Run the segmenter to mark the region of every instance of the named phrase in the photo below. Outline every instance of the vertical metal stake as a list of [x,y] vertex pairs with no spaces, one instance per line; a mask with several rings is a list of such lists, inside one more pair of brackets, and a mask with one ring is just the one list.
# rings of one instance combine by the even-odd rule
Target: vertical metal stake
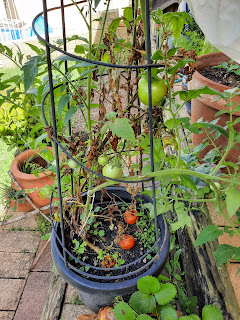
[[[152,119],[152,102],[151,81],[151,70],[152,66],[150,66],[151,62],[151,51],[150,30],[150,17],[149,4],[149,0],[145,0],[146,14],[146,30],[147,34],[145,35],[146,39],[147,55],[147,60],[148,68],[147,66],[148,74],[148,85],[149,107],[149,125],[150,141],[151,163],[151,171],[154,172],[154,161],[153,144],[153,140]],[[156,199],[156,195],[155,178],[152,178],[152,186],[153,200],[154,212],[155,230],[156,236],[156,240],[157,242],[159,238],[158,231],[157,214]],[[158,249],[158,254],[160,258],[160,244],[159,241],[157,245]]]
[[[57,139],[57,133],[56,118],[55,109],[54,94],[53,85],[52,70],[51,61],[50,48],[47,44],[46,47],[46,52],[47,58],[48,72],[49,80],[50,92],[51,106],[52,118],[53,130],[54,144],[56,161],[57,177],[58,186],[59,204],[60,217],[62,242],[63,246],[63,253],[64,257],[65,265],[67,265],[67,259],[65,249],[65,241],[63,225],[63,217],[62,202],[61,181],[60,175],[59,160],[58,146],[55,140],[56,137]],[[48,18],[47,15],[47,5],[46,0],[43,0],[44,25],[45,27],[45,38],[48,43],[49,41]]]

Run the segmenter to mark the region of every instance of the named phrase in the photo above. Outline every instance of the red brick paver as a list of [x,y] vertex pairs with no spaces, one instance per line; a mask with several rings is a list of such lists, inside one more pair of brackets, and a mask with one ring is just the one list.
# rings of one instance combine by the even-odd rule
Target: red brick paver
[[26,286],[22,295],[19,306],[15,315],[14,320],[24,320],[22,319],[31,320],[39,320],[41,316],[43,309],[46,295],[48,290],[51,277],[51,272],[31,272],[27,280]]

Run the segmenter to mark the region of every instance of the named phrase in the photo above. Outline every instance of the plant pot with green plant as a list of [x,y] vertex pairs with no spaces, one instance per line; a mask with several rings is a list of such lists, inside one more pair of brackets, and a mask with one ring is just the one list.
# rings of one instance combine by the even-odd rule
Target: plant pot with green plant
[[5,196],[5,200],[4,205],[6,209],[10,207],[14,210],[22,212],[28,212],[32,210],[32,206],[28,202],[26,199],[27,193],[23,190],[17,190],[11,185],[5,185],[3,188],[3,192]]
[[[193,75],[192,79],[189,83],[189,89],[198,89],[202,87],[207,86],[221,93],[227,90],[231,90],[231,88],[239,86],[240,76],[239,65],[233,62],[229,63],[231,59],[224,54],[220,52],[218,53],[213,53],[200,56],[197,61],[196,70]],[[233,108],[232,118],[230,119],[229,111],[226,110],[226,99],[214,99],[214,97],[210,95],[203,95],[192,100],[192,114],[191,116],[192,122],[196,122],[201,119],[202,122],[206,121],[211,122],[211,121],[224,128],[230,120],[233,121],[236,132],[240,132],[240,126],[238,120],[240,114],[238,106],[240,102],[239,96],[234,96],[232,103],[237,104]],[[211,149],[218,148],[224,149],[227,145],[228,139],[225,135],[220,135],[213,143],[212,138],[214,132],[208,129],[200,134],[192,134],[192,143],[196,146],[201,144],[204,139],[206,139],[209,145],[201,151],[200,155],[202,159]],[[236,144],[227,155],[226,160],[237,164],[240,154],[240,145]]]
[[[235,203],[234,207],[228,207],[240,181],[234,176],[222,176],[217,173],[222,163],[207,168],[201,165],[195,156],[197,149],[190,152],[182,149],[180,128],[184,127],[193,132],[200,132],[199,123],[190,124],[189,118],[179,118],[178,113],[191,96],[197,97],[203,94],[217,93],[207,87],[195,90],[172,92],[172,85],[179,69],[187,64],[191,67],[193,61],[187,51],[167,48],[168,38],[174,34],[180,36],[181,30],[186,20],[190,19],[189,14],[176,12],[163,15],[161,10],[152,12],[152,17],[161,30],[162,39],[160,48],[151,56],[149,29],[149,2],[141,1],[142,16],[138,15],[138,7],[124,9],[124,15],[112,21],[105,35],[104,30],[107,14],[107,10],[103,20],[103,27],[99,43],[92,45],[92,16],[94,5],[91,0],[86,13],[73,1],[89,30],[89,39],[81,39],[86,44],[76,46],[74,55],[49,43],[47,35],[45,40],[37,33],[41,41],[45,42],[47,50],[50,85],[50,92],[46,94],[51,96],[52,123],[46,120],[44,106],[42,110],[48,134],[46,138],[54,141],[56,161],[56,177],[59,200],[59,211],[53,215],[52,252],[56,267],[64,278],[79,289],[85,303],[93,310],[112,302],[115,296],[119,294],[125,295],[135,290],[138,278],[144,275],[159,274],[166,260],[170,237],[164,213],[175,212],[172,218],[168,218],[172,231],[192,225],[188,212],[195,202],[214,202],[222,216],[230,220],[222,208],[227,205],[230,217],[236,212],[240,203]],[[57,80],[62,91],[61,107],[56,116],[52,68],[58,71]],[[124,22],[131,37],[127,39],[119,38],[117,32],[120,21]],[[62,111],[66,111],[63,122],[68,129],[58,132],[57,117]],[[71,130],[71,124],[80,114],[83,125],[83,131]],[[54,61],[50,60],[50,46],[64,54]],[[60,165],[59,149],[67,155],[69,168]],[[175,105],[174,98],[178,94],[183,101],[182,105]],[[236,143],[236,135],[229,135],[229,145]],[[175,154],[168,155],[165,151],[170,146],[175,149]],[[63,202],[63,195],[71,195],[71,200]],[[38,72],[34,69],[29,79],[34,79]],[[195,183],[196,179],[205,181],[205,186]],[[44,18],[47,26],[47,10],[44,6]],[[171,116],[164,122],[164,110]],[[148,104],[145,109],[139,106],[138,98],[144,105]],[[216,126],[219,132],[226,134],[226,130]],[[56,189],[54,185],[52,196],[56,196]],[[139,64],[144,62],[147,53],[147,65]],[[233,226],[234,232],[240,235],[239,231]],[[65,63],[65,73],[60,67]],[[210,164],[216,160],[211,156]],[[121,182],[125,187],[117,187]],[[35,57],[36,65],[40,58]],[[77,71],[77,77],[72,75]],[[105,4],[108,8],[110,1]]]
[[[47,171],[47,161],[43,159],[41,155],[33,150],[29,149],[17,155],[10,166],[10,170],[14,177],[24,191],[28,193],[28,195],[36,206],[40,208],[50,204],[50,198],[42,197],[39,190],[47,185],[51,186],[54,182],[54,176],[52,171]],[[53,150],[50,146],[44,151],[48,150],[48,153],[42,151],[45,156],[49,159],[51,159]],[[15,184],[13,180],[13,186],[17,191],[17,188]]]

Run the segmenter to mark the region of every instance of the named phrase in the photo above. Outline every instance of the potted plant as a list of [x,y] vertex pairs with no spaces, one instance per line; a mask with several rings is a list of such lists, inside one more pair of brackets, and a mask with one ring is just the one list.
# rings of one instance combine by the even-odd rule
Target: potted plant
[[[33,150],[29,149],[19,154],[11,163],[10,170],[14,177],[24,191],[28,193],[28,195],[36,206],[40,208],[49,204],[50,202],[50,198],[42,197],[39,190],[47,185],[52,185],[54,182],[54,176],[52,171],[47,171],[47,161],[38,153]],[[46,148],[48,149],[42,150],[42,154],[51,161],[53,151],[51,147]],[[17,187],[13,180],[13,186],[17,191]],[[33,207],[29,204],[31,208]]]
[[[239,68],[238,64],[234,63],[229,64],[231,59],[224,54],[220,52],[218,53],[212,53],[200,56],[197,61],[196,70],[193,75],[192,79],[189,83],[189,89],[198,89],[202,87],[207,86],[221,93],[227,90],[231,90],[232,87],[237,87],[238,83],[231,79],[234,75],[238,78],[239,71],[238,73]],[[226,99],[215,99],[209,95],[203,95],[192,100],[192,121],[197,122],[200,118],[203,122],[206,121],[210,122],[212,121],[217,122],[220,127],[225,127],[230,119],[229,111],[226,111]],[[216,139],[214,139],[214,145],[211,141],[212,132],[203,132],[200,134],[192,134],[192,142],[195,146],[200,145],[203,140],[207,138],[209,144],[201,153],[201,157],[203,158],[205,154],[214,148],[218,147],[223,149],[227,146],[228,140],[227,136],[221,135]],[[232,118],[236,132],[239,132],[240,128],[237,120],[240,115],[237,107],[240,102],[239,96],[235,96],[233,102],[237,106],[233,109]],[[234,163],[238,163],[239,151],[239,144],[236,144],[227,155],[226,160]],[[226,80],[229,78],[229,82]],[[227,85],[224,83],[230,83]]]
[[10,207],[14,210],[22,212],[28,212],[32,210],[32,206],[27,202],[26,197],[27,193],[23,190],[17,190],[11,185],[4,185],[3,190],[3,192],[5,196],[5,203],[4,201],[5,208],[9,208]]
[[[88,11],[89,19],[87,20],[82,9],[79,11],[89,30],[89,40],[82,39],[87,45],[77,45],[74,52],[80,55],[73,55],[60,48],[54,48],[65,54],[52,63],[48,60],[50,80],[52,76],[51,67],[60,72],[63,88],[61,111],[66,110],[63,124],[68,125],[80,113],[85,124],[84,130],[79,131],[57,132],[54,99],[54,88],[50,86],[50,92],[52,103],[52,126],[47,122],[43,111],[47,129],[55,146],[59,203],[59,213],[53,216],[52,250],[54,262],[61,275],[70,283],[78,288],[85,304],[94,310],[102,306],[111,304],[116,295],[123,295],[135,291],[138,278],[144,275],[159,274],[166,260],[169,244],[169,233],[164,213],[175,211],[175,215],[170,221],[172,231],[189,226],[191,222],[188,212],[194,202],[214,202],[222,216],[230,220],[223,208],[227,205],[229,217],[237,211],[240,204],[236,198],[234,208],[230,204],[238,192],[236,187],[239,183],[237,176],[222,176],[217,173],[227,156],[213,168],[211,164],[216,161],[213,154],[209,156],[209,166],[201,165],[196,157],[197,149],[183,152],[181,144],[180,127],[186,128],[192,132],[199,132],[202,124],[196,123],[191,124],[188,118],[181,118],[177,115],[186,101],[204,94],[217,94],[208,87],[187,91],[172,92],[172,87],[178,68],[194,63],[188,53],[174,48],[169,50],[167,45],[169,37],[173,34],[180,36],[181,30],[186,20],[190,19],[188,14],[176,12],[163,15],[162,11],[152,12],[153,19],[162,31],[161,47],[151,56],[147,26],[149,21],[149,7],[142,11],[142,16],[137,16],[138,8],[125,8],[123,16],[112,21],[105,36],[102,31],[98,44],[94,46],[91,41],[91,18],[93,4],[90,0]],[[117,28],[121,20],[135,36],[131,39],[122,39],[117,36]],[[68,168],[60,168],[58,147],[68,156]],[[59,66],[69,60],[80,60],[82,63],[71,63],[64,74]],[[72,200],[62,203],[62,190],[72,194]],[[176,155],[166,155],[165,150],[170,146],[176,150]],[[174,98],[178,94],[183,101],[183,105],[174,105]],[[164,122],[155,119],[163,119],[163,110],[169,111],[170,117]],[[210,123],[205,127],[213,127],[225,135],[227,131]],[[80,67],[80,73],[74,82],[71,73]],[[230,145],[236,142],[236,135],[230,135],[229,140]],[[146,31],[147,51],[144,50],[144,35],[142,30]],[[138,64],[144,61],[146,52],[148,66]],[[139,106],[137,98],[147,106],[143,109]],[[205,185],[196,184],[196,179],[203,180]],[[135,69],[142,69],[141,80],[138,73]],[[49,43],[38,35],[41,40],[45,42],[49,51]],[[93,110],[98,110],[93,121],[92,117]],[[152,189],[144,183],[152,181]],[[134,218],[134,223],[127,222],[129,217]],[[240,235],[238,230],[231,224],[235,233]],[[143,182],[146,186],[140,192],[140,187]],[[107,15],[107,11],[103,21],[103,30]],[[125,184],[126,188],[117,186],[120,183]],[[121,89],[125,92],[124,104]],[[142,17],[143,26],[138,26]],[[156,188],[156,179],[161,184]],[[235,93],[226,93],[232,97]],[[118,71],[121,66],[124,72]],[[67,81],[68,89],[64,87]],[[229,258],[225,252],[225,259]]]

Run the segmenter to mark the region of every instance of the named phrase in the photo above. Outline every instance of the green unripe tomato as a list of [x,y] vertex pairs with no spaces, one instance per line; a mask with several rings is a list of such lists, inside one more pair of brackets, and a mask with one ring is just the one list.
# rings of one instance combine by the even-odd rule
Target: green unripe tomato
[[[152,98],[152,104],[153,106],[161,102],[165,95],[166,91],[167,88],[165,83],[164,80],[160,79],[152,78],[151,86]],[[148,92],[148,81],[147,81],[143,78],[141,78],[138,84],[138,96],[140,101],[145,105],[149,105],[149,104],[148,98],[149,100]]]
[[109,157],[102,155],[101,154],[98,158],[98,163],[103,166],[107,164],[109,159]]
[[110,164],[106,164],[103,168],[102,170],[102,174],[107,177],[115,179],[120,179],[122,177],[123,173],[122,168],[119,167],[115,165]]
[[[64,163],[61,159],[59,162],[59,167],[61,170],[64,165]],[[53,160],[52,162],[52,166],[56,166],[56,160]],[[75,163],[75,162],[74,161],[74,163]]]
[[69,158],[68,163],[69,168],[74,169],[75,169],[79,166],[71,159],[70,160]]

